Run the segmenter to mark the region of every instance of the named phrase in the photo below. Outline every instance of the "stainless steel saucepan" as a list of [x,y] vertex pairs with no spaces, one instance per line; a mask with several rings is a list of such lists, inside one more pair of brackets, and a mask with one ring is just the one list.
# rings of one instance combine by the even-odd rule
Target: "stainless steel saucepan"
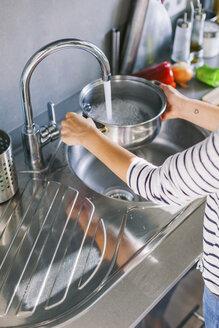
[[106,112],[103,80],[99,79],[94,81],[84,87],[80,94],[80,105],[84,116],[92,118],[96,124],[109,138],[125,148],[133,148],[153,140],[159,132],[161,124],[160,116],[164,111],[166,107],[166,97],[162,90],[155,84],[142,78],[122,75],[118,75],[111,78],[112,108],[112,118],[107,118]]

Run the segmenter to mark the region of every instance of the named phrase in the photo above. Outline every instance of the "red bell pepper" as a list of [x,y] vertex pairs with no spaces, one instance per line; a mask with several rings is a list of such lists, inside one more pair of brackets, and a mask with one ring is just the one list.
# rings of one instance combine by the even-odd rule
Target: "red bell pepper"
[[144,78],[148,80],[156,80],[162,83],[170,85],[175,88],[176,87],[176,83],[175,83],[172,69],[170,63],[166,61],[163,62],[157,65],[146,69],[136,73],[132,74],[133,76],[140,77]]

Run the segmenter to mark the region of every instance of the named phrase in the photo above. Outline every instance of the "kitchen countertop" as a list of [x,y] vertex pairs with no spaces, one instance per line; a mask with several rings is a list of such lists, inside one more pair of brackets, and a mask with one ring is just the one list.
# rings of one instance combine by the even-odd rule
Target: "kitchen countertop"
[[[178,90],[184,94],[184,95],[190,97],[188,98],[202,99],[202,97],[207,93],[214,89],[213,88],[204,83],[201,82],[193,77],[191,81],[188,82],[189,87],[187,88],[177,87]],[[205,58],[204,60],[204,64],[214,68],[219,68],[219,55],[212,58]]]
[[[130,268],[128,264],[124,269],[124,274],[114,283],[104,290],[104,294],[97,298],[94,304],[72,318],[71,313],[66,314],[65,321],[57,319],[56,324],[59,327],[96,327],[115,328],[135,327],[141,320],[180,279],[197,261],[202,252],[202,229],[204,208],[205,204],[204,200],[199,200],[194,202],[187,208],[182,213],[179,221],[172,220],[171,230],[167,224],[158,236],[158,239],[154,245],[153,241],[143,250],[143,257],[135,257],[135,265]],[[61,166],[59,161],[59,166],[50,171],[46,179],[57,181],[64,184],[74,183],[82,195],[85,191],[84,197],[88,196],[85,189],[81,188],[77,178],[73,178],[69,169],[64,162]],[[200,99],[206,93],[213,89],[193,78],[189,83],[189,88],[185,89],[179,88],[182,93],[192,98]],[[18,147],[15,152],[20,184],[24,186],[28,178],[23,166],[22,154]],[[57,105],[57,109],[63,114],[69,110],[69,105],[77,103],[71,98]],[[212,60],[206,60],[206,64],[212,66],[219,67],[219,56]],[[92,194],[91,199],[96,207],[99,200]],[[42,327],[54,327],[53,323],[48,323]],[[104,206],[104,198],[100,198],[103,203]]]

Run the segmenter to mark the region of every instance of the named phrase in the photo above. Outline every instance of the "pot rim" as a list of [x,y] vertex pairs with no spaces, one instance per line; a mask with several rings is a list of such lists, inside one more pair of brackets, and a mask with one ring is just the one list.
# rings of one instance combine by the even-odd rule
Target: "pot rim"
[[89,91],[95,87],[101,85],[99,84],[104,84],[104,81],[100,78],[93,81],[86,85],[81,91],[79,97],[79,103],[83,113],[87,116],[93,119],[96,122],[106,126],[113,127],[117,127],[128,128],[141,126],[147,124],[145,123],[150,123],[159,119],[160,119],[161,114],[162,115],[166,108],[167,103],[166,101],[166,97],[162,89],[160,88],[154,83],[153,82],[140,77],[137,77],[129,75],[115,75],[111,76],[111,81],[127,81],[129,80],[138,82],[148,86],[155,90],[159,95],[162,102],[162,105],[160,111],[157,115],[150,119],[140,123],[129,125],[119,125],[115,123],[108,123],[101,120],[97,120],[90,116],[89,115],[89,113],[85,112],[83,108],[83,101],[84,97]]

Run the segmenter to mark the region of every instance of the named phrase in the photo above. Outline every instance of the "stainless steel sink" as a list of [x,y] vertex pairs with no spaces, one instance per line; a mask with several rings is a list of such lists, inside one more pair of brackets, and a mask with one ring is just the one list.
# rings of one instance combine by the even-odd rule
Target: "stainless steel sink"
[[[144,200],[136,195],[93,156],[81,147],[66,147],[60,143],[48,173],[40,179],[24,179],[25,183],[21,183],[25,174],[18,172],[19,180],[19,191],[12,200],[0,205],[0,327],[64,327],[66,322],[73,322],[69,327],[75,326],[74,321],[80,317],[99,301],[131,271],[140,263],[177,227],[193,212],[195,207],[190,205],[186,208],[160,207]],[[203,139],[206,135],[202,130],[181,120],[174,120],[163,124],[160,134],[152,143],[133,151],[138,155],[147,159],[158,165],[162,163],[166,157]]]
[[[79,178],[90,188],[103,195],[111,197],[116,199],[137,202],[146,200],[132,192],[133,191],[104,165],[84,148],[79,146],[69,147],[68,158],[70,167]],[[155,139],[154,141],[138,149],[133,149],[133,152],[138,156],[146,159],[156,165],[161,165],[167,157],[187,148],[202,140],[206,135],[202,130],[187,122],[182,120],[169,120],[163,124],[159,135]]]

